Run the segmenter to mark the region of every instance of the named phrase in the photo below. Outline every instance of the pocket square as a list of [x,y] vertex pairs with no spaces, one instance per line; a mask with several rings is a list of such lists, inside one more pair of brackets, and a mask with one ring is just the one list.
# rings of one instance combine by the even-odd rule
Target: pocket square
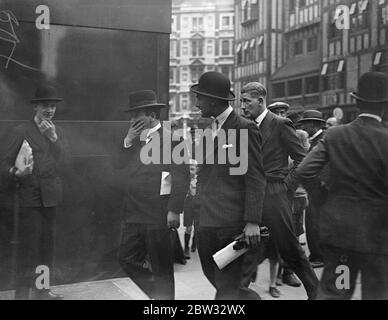
[[233,148],[233,144],[228,144],[230,145],[224,145],[223,144],[222,149],[226,149]]

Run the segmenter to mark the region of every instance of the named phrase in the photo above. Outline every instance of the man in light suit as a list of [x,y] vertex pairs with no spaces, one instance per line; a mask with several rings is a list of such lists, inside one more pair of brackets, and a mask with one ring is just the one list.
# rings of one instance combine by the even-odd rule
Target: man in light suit
[[[260,133],[255,124],[237,115],[229,103],[234,100],[234,95],[230,92],[230,80],[218,72],[208,72],[201,76],[199,83],[191,87],[191,91],[196,94],[197,106],[201,111],[204,118],[213,118],[214,147],[205,157],[204,163],[200,168],[198,180],[199,186],[200,208],[198,238],[198,249],[203,271],[206,277],[217,290],[216,300],[244,300],[249,299],[256,300],[261,299],[257,293],[241,285],[243,274],[243,257],[238,258],[223,270],[219,270],[212,257],[217,252],[232,242],[236,236],[243,234],[248,247],[254,249],[260,244],[260,226],[262,215],[262,208],[266,181],[262,164],[261,141]],[[234,151],[241,157],[247,157],[242,161],[247,163],[247,167],[239,173],[233,174],[234,165],[229,155]],[[224,163],[219,156],[219,151],[230,149]],[[228,131],[236,133],[236,139],[232,142]],[[206,161],[213,155],[214,161]],[[246,134],[245,138],[240,141],[240,136]]]
[[[273,244],[289,267],[295,272],[302,282],[310,299],[314,299],[317,291],[318,280],[294,232],[292,217],[291,199],[298,185],[298,181],[295,176],[294,171],[305,155],[304,149],[297,135],[291,120],[280,117],[269,111],[266,106],[267,90],[261,83],[253,82],[244,86],[241,92],[242,111],[245,117],[254,121],[262,133],[262,147],[264,168],[267,180],[263,210],[263,223],[269,228],[270,238]],[[294,160],[294,169],[288,170],[289,157]]]
[[388,105],[388,75],[378,72],[370,72],[363,75],[359,81],[358,92],[351,95],[357,100],[357,105],[361,112],[358,118],[350,124],[329,129],[324,138],[295,171],[306,185],[321,185],[317,175],[328,164],[328,197],[321,210],[320,227],[320,238],[322,245],[325,265],[319,287],[318,299],[350,299],[354,292],[357,276],[361,271],[362,299],[388,299],[388,154],[388,131],[382,124],[383,109]]
[[[64,298],[50,291],[49,288],[41,289],[37,287],[35,281],[38,276],[35,272],[38,266],[46,266],[52,275],[54,255],[56,208],[62,198],[62,184],[60,176],[60,170],[69,160],[69,154],[68,145],[62,130],[52,122],[58,103],[62,101],[58,96],[55,88],[48,85],[42,85],[37,89],[34,98],[30,101],[34,108],[35,114],[32,120],[16,127],[11,133],[6,143],[5,152],[1,159],[1,180],[15,183],[20,207],[18,230],[18,251],[15,299],[22,300],[32,299],[47,300],[59,300]],[[15,160],[24,141],[27,141],[32,150],[33,160],[24,168],[15,168]]]
[[[130,115],[131,122],[127,133],[118,144],[118,152],[114,158],[114,167],[118,169],[125,169],[125,174],[128,178],[124,197],[123,214],[123,226],[122,237],[119,250],[119,262],[126,274],[151,298],[159,300],[173,300],[175,296],[175,288],[173,262],[173,249],[171,241],[171,230],[179,227],[179,216],[183,209],[184,202],[189,186],[189,173],[188,166],[164,162],[165,156],[172,151],[168,148],[163,148],[165,142],[169,139],[172,146],[178,143],[171,140],[171,132],[162,126],[160,120],[160,110],[167,106],[157,102],[155,94],[151,89],[129,93],[129,105],[126,110]],[[142,157],[142,150],[148,144],[154,144],[159,153],[156,163],[147,163]],[[169,188],[163,188],[164,182],[169,183]],[[145,134],[145,141],[140,139],[141,133]]]

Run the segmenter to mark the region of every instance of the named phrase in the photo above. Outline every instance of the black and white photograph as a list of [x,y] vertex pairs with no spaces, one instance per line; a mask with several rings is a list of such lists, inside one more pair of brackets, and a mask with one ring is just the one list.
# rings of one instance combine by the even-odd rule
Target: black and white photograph
[[15,300],[123,300],[141,303],[132,311],[148,318],[208,315],[251,315],[264,301],[299,300],[388,300],[388,0],[0,0],[0,301]]

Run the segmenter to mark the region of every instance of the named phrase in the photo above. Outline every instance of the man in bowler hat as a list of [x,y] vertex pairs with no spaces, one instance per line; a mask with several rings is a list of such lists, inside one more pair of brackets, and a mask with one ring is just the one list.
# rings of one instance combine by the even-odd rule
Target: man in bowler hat
[[[150,298],[158,300],[173,300],[175,296],[175,291],[173,261],[173,249],[171,241],[171,229],[178,229],[180,221],[180,214],[183,210],[184,201],[189,187],[189,170],[187,165],[176,165],[172,159],[172,163],[165,163],[164,159],[172,156],[165,157],[164,152],[171,152],[170,148],[175,146],[178,142],[170,141],[170,147],[163,148],[166,135],[171,140],[171,132],[160,123],[160,111],[167,106],[157,102],[155,93],[150,90],[136,91],[129,94],[129,104],[126,110],[130,115],[131,120],[127,134],[119,141],[118,146],[119,150],[114,160],[115,167],[120,169],[125,168],[125,174],[127,178],[127,185],[125,190],[123,210],[124,217],[121,242],[119,250],[119,262],[125,272]],[[155,144],[159,151],[158,162],[147,164],[141,156],[142,148],[150,143]],[[145,135],[145,139],[141,139],[141,134]]]
[[360,78],[357,93],[352,94],[361,113],[356,120],[349,124],[329,129],[325,136],[297,169],[297,175],[303,180],[305,185],[320,184],[318,177],[321,170],[328,164],[328,197],[321,210],[320,229],[320,238],[322,245],[325,265],[319,287],[318,299],[350,299],[354,291],[358,274],[361,273],[362,299],[388,299],[388,198],[388,131],[382,124],[383,109],[388,105],[388,75],[378,72],[368,72]]
[[[37,266],[43,266],[48,267],[48,271],[52,274],[54,251],[54,244],[56,208],[62,198],[62,185],[59,173],[61,167],[65,165],[69,158],[68,146],[61,128],[57,126],[52,122],[58,103],[62,101],[58,96],[55,88],[44,84],[36,90],[35,96],[31,101],[35,114],[32,120],[16,127],[12,132],[6,142],[5,154],[1,159],[1,177],[16,184],[20,209],[18,228],[18,246],[15,299],[29,299],[56,300],[64,298],[52,292],[47,288],[37,287],[36,280],[40,273],[36,273]],[[33,159],[23,168],[14,165],[24,140],[31,146]],[[33,289],[30,297],[30,288]]]
[[[319,233],[319,225],[320,209],[324,194],[320,190],[324,190],[324,184],[327,168],[321,172],[321,182],[322,186],[320,186],[319,190],[313,189],[307,190],[309,198],[309,204],[306,210],[305,224],[306,228],[306,237],[310,253],[309,260],[314,268],[319,268],[323,267],[323,259],[322,252],[320,248]],[[303,130],[309,134],[310,151],[314,148],[323,137],[325,133],[324,129],[326,124],[321,112],[317,110],[308,110],[303,113],[302,119],[299,120]]]
[[[260,299],[259,295],[241,284],[244,271],[243,256],[237,259],[221,271],[215,263],[212,256],[221,249],[233,242],[234,238],[243,234],[247,246],[252,249],[258,247],[260,240],[260,225],[262,218],[262,210],[266,181],[262,163],[261,138],[259,131],[255,124],[237,115],[229,103],[235,99],[234,95],[230,90],[230,80],[218,72],[207,72],[201,76],[198,84],[192,86],[191,90],[196,96],[196,105],[200,110],[203,118],[213,118],[212,128],[214,147],[209,154],[205,154],[206,161],[200,166],[199,177],[200,217],[198,234],[198,250],[203,271],[206,277],[217,290],[215,300],[233,300]],[[234,167],[228,156],[223,164],[218,157],[219,150],[236,148],[237,152],[241,151],[240,136],[244,129],[247,134],[247,140],[241,142],[247,144],[247,152],[240,156],[247,157],[248,165],[246,172],[239,175],[232,175],[230,169]],[[234,146],[229,139],[227,135],[230,130],[235,131],[237,138]],[[214,154],[214,162],[206,160]]]

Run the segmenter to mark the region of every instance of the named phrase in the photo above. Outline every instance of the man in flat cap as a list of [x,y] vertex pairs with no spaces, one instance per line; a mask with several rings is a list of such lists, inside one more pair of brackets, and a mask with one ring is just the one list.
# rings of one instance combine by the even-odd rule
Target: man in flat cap
[[310,184],[320,184],[318,177],[321,170],[328,164],[328,197],[321,210],[320,227],[320,237],[325,265],[319,287],[318,299],[350,299],[354,292],[357,276],[361,273],[362,299],[388,299],[388,160],[388,130],[382,125],[382,115],[388,103],[388,75],[378,72],[368,72],[360,78],[357,93],[352,93],[362,114],[350,124],[329,129],[324,137],[302,163],[296,171],[306,186]]
[[[183,210],[184,202],[189,186],[190,179],[188,166],[165,162],[164,159],[171,159],[171,146],[175,146],[177,142],[171,141],[171,132],[160,123],[160,111],[167,105],[157,102],[155,93],[150,89],[129,93],[129,105],[126,110],[129,114],[131,119],[130,126],[126,135],[119,143],[119,151],[115,158],[114,166],[119,169],[125,168],[125,174],[127,178],[127,185],[125,190],[123,211],[124,217],[122,235],[119,251],[119,262],[125,272],[150,298],[158,300],[173,300],[175,296],[173,249],[171,241],[171,229],[178,229],[180,221],[180,214]],[[148,144],[155,145],[159,152],[156,162],[148,163],[143,159],[142,150]],[[163,148],[166,139],[170,139],[170,147]]]
[[[18,228],[18,249],[15,299],[30,299],[55,300],[62,299],[62,296],[52,293],[48,287],[41,288],[37,286],[37,267],[44,266],[51,274],[53,265],[56,209],[62,198],[62,185],[59,172],[69,159],[69,153],[68,146],[61,129],[52,122],[58,103],[62,101],[58,96],[55,88],[48,85],[43,85],[36,90],[35,97],[31,100],[35,113],[33,120],[22,124],[14,129],[6,143],[5,154],[1,159],[1,174],[2,178],[16,182],[20,210]],[[29,148],[32,152],[24,165],[16,165],[14,160],[18,158],[19,150]],[[30,297],[30,288],[33,289]]]
[[[257,248],[260,242],[260,226],[262,219],[262,209],[266,182],[262,163],[261,140],[261,135],[255,124],[237,115],[229,103],[235,99],[233,94],[230,90],[230,80],[218,72],[207,72],[201,76],[199,83],[191,87],[191,91],[196,94],[196,105],[201,111],[203,118],[212,118],[212,135],[214,143],[214,148],[205,153],[204,162],[200,167],[198,180],[199,186],[200,208],[198,238],[198,249],[203,271],[206,277],[217,290],[216,300],[255,300],[260,299],[259,294],[241,284],[244,274],[244,256],[238,258],[221,271],[213,259],[214,254],[228,245],[238,236],[243,235],[246,245],[251,249]],[[226,157],[224,162],[219,155],[223,150],[228,152],[229,156],[233,151],[246,159],[247,167],[239,172],[233,173],[236,165],[232,163],[230,156]],[[229,132],[234,132],[236,139],[230,139]],[[240,142],[240,138],[242,134],[246,134],[245,138]],[[207,161],[212,155],[214,156],[214,161]]]
[[289,111],[290,105],[284,102],[276,102],[271,104],[266,108],[270,111],[280,117],[285,118],[287,117],[287,112]]

